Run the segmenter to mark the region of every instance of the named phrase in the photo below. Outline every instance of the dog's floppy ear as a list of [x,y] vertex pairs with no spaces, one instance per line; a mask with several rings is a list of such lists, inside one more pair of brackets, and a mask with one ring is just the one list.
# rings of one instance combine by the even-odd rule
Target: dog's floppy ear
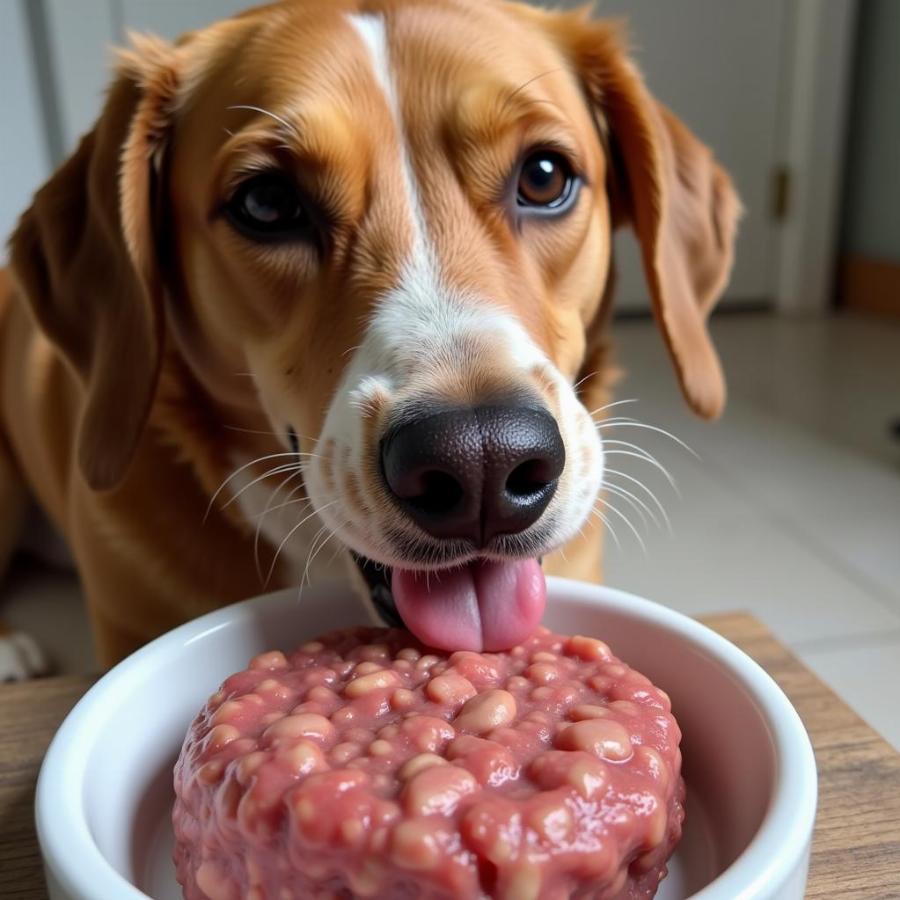
[[696,413],[709,419],[718,416],[724,407],[726,390],[721,366],[707,329],[707,316],[726,286],[731,267],[741,205],[728,175],[715,161],[711,152],[671,112],[653,98],[625,51],[621,26],[607,22],[592,22],[582,11],[554,16],[553,27],[580,78],[608,147],[609,181],[613,226],[630,223],[637,234],[654,313],[677,371],[684,397]]
[[68,160],[36,195],[32,205],[23,215],[10,242],[13,273],[40,328],[64,356],[83,384],[84,400],[77,438],[77,457],[85,480],[95,489],[110,489],[122,479],[139,441],[154,397],[162,350],[162,288],[157,261],[157,237],[154,223],[165,144],[175,105],[178,81],[175,48],[153,38],[134,39],[134,49],[121,55],[117,74],[99,121]]

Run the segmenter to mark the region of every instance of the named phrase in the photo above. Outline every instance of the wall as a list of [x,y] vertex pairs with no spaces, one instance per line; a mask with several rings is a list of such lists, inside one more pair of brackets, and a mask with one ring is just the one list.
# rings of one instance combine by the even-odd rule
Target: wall
[[55,69],[55,89],[59,99],[62,146],[66,154],[75,146],[80,136],[92,126],[101,107],[106,89],[110,81],[114,62],[113,48],[127,44],[126,31],[150,32],[172,39],[181,33],[253,5],[262,0],[42,0],[47,11],[48,38]]
[[2,88],[2,115],[0,119],[0,266],[7,259],[6,241],[20,214],[28,205],[32,194],[46,178],[51,169],[49,144],[44,125],[40,82],[34,69],[30,26],[26,4],[33,0],[3,0],[0,4],[0,84]]
[[842,249],[845,254],[900,264],[900,2],[896,0],[866,0],[860,6],[857,61],[850,132],[846,184],[846,202]]

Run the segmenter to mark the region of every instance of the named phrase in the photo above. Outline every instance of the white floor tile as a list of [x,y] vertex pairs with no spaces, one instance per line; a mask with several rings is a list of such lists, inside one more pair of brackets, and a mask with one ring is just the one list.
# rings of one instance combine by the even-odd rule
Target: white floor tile
[[[621,361],[629,372],[621,387],[622,396],[639,396],[642,402],[616,409],[664,426],[690,443],[702,456],[702,478],[719,484],[719,489],[693,481],[693,490],[685,492],[685,504],[705,511],[705,497],[712,507],[740,509],[736,495],[825,564],[886,608],[900,612],[900,442],[876,452],[873,447],[886,438],[884,424],[892,410],[900,412],[900,328],[867,320],[843,318],[828,320],[786,320],[768,316],[732,316],[715,320],[713,329],[730,377],[730,400],[723,419],[715,423],[704,423],[691,416],[680,399],[652,322],[618,323]],[[657,441],[643,444],[674,470],[685,468],[674,451]],[[892,451],[899,465],[884,462]],[[829,374],[828,359],[840,377]]]
[[869,634],[900,627],[900,613],[890,610],[808,548],[791,533],[753,512],[734,515],[681,515],[674,523],[674,537],[657,532],[645,538],[648,551],[645,557],[633,536],[616,527],[624,550],[620,551],[607,540],[606,579],[609,584],[647,597],[689,614],[745,610],[754,614],[787,643],[811,639]]
[[701,451],[711,473],[739,490],[765,514],[802,538],[810,550],[830,560],[832,565],[900,613],[900,477],[887,468],[840,446],[826,442],[783,420],[751,408],[740,407],[729,416],[725,427],[708,429],[703,435]]
[[800,657],[809,666],[866,720],[900,751],[900,641],[900,634],[893,638],[840,648],[799,650]]

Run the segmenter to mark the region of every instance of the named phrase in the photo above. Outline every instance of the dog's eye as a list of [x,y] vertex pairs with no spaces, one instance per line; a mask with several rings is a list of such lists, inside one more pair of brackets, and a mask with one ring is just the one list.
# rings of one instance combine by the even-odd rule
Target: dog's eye
[[519,206],[549,210],[562,210],[573,195],[576,179],[571,166],[562,154],[554,151],[542,150],[530,153],[525,159],[520,170],[517,189],[517,202]]
[[276,173],[265,173],[254,177],[240,185],[225,207],[226,215],[235,227],[246,236],[256,240],[301,240],[310,238],[314,234],[315,226],[305,201],[294,184],[286,176]]

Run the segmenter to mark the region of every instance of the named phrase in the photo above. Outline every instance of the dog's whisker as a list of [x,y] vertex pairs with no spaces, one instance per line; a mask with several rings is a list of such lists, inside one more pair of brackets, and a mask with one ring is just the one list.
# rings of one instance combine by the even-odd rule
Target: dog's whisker
[[272,459],[290,457],[295,457],[294,453],[288,451],[284,451],[259,457],[248,462],[239,467],[228,476],[215,491],[210,500],[205,513],[203,522],[205,522],[217,498],[221,492],[228,485],[230,481],[248,468],[252,466]]
[[312,555],[308,558],[304,574],[304,578],[309,578],[309,582],[311,585],[311,576],[309,575],[309,571],[315,559],[331,539],[337,535],[337,529],[329,529],[329,534],[320,543],[318,547]]
[[[324,524],[315,534],[310,544],[310,548],[300,583],[300,591],[298,595],[298,599],[302,599],[302,591],[305,584],[312,585],[312,577],[310,574],[310,569],[312,562],[319,552],[331,538],[336,535],[337,529],[330,529],[326,524]],[[326,530],[328,533],[318,547],[316,546],[322,535]]]
[[602,491],[611,493],[615,496],[620,497],[637,513],[641,521],[642,527],[647,528],[651,522],[656,528],[661,528],[662,524],[655,512],[640,497],[616,484],[607,481],[603,484]]
[[[650,506],[637,495],[621,485],[605,481],[604,487],[609,490],[640,505],[650,517],[658,529],[662,527],[660,520]],[[650,495],[659,508],[663,521],[669,534],[673,534],[671,522],[665,509],[650,491],[645,486],[641,485]]]
[[577,534],[578,538],[583,539],[585,538],[585,529],[588,522],[584,522],[578,529]]
[[665,429],[629,418],[622,417],[617,419],[604,420],[595,424],[595,428],[601,430],[605,428],[626,427],[640,428],[656,432],[669,438],[694,456],[699,461],[701,458],[698,453],[684,441]]
[[[270,508],[261,513],[256,514],[255,519],[261,519],[266,515],[277,511],[286,508],[287,506],[299,504],[309,504],[311,501],[306,497],[300,497],[302,498],[289,499]],[[301,490],[303,486],[299,486],[295,490]]]
[[222,505],[221,509],[225,509],[237,500],[248,490],[261,481],[279,474],[292,471],[303,471],[298,461],[277,466],[258,476],[245,485],[232,496]]
[[333,506],[338,503],[337,499],[326,504],[319,509],[314,509],[300,520],[297,524],[293,526],[281,542],[277,548],[265,580],[266,586],[271,579],[275,569],[279,555],[288,541],[307,521],[326,509]]
[[[608,483],[604,485],[604,490],[615,496],[619,497],[631,507],[636,512],[640,519],[643,528],[648,528],[648,519],[649,508],[645,504],[641,505],[633,496]],[[649,518],[656,527],[660,527],[660,523],[652,513]]]
[[301,576],[301,587],[305,584],[311,584],[311,579],[308,581],[309,568],[318,542],[322,535],[328,533],[333,535],[334,531],[328,527],[327,523],[323,523],[321,527],[316,532],[311,540],[305,563],[303,572]]
[[[289,502],[299,502],[294,500],[298,493],[306,488],[305,470],[301,470],[301,472],[304,476],[304,480],[299,484],[292,488],[290,492],[285,499]],[[285,504],[280,504],[273,509],[279,509]],[[306,497],[301,497],[300,500],[309,499]]]
[[642,537],[637,529],[629,519],[618,508],[608,501],[604,501],[604,505],[606,509],[615,514],[622,519],[634,535],[641,547],[645,556],[648,555],[647,547]]
[[635,451],[643,455],[649,459],[657,460],[654,454],[637,444],[616,438],[616,439],[609,438],[603,440],[604,445],[623,446]]
[[[312,502],[308,496],[296,497],[297,493],[304,490],[306,486],[305,481],[301,481],[301,483],[294,487],[289,493],[284,501],[276,505],[267,510],[268,513],[275,512],[288,506],[301,503],[308,504]],[[279,491],[297,475],[303,473],[296,473],[291,476],[279,487]],[[264,511],[263,515],[267,514]]]
[[[306,583],[311,585],[311,576],[309,582],[306,582],[307,573],[312,560],[308,554],[306,565],[298,587],[298,604],[302,602],[303,593]],[[331,530],[316,552],[316,554],[322,549],[329,540],[337,534],[337,528]],[[315,535],[311,544],[310,554],[317,539],[328,526],[323,526]],[[329,561],[329,566],[335,557],[343,548],[339,545]],[[342,524],[346,526],[350,524],[350,519],[345,519]]]
[[664,467],[655,460],[651,459],[644,455],[626,450],[606,450],[603,454],[607,457],[615,455],[619,455],[634,458],[652,465],[660,470],[680,500],[682,498],[681,492],[676,482]]
[[[262,579],[261,563],[259,557],[259,547],[263,521],[267,514],[273,510],[272,504],[278,495],[285,486],[298,475],[303,475],[302,468],[290,473],[281,481],[276,489],[270,494],[265,507],[262,513],[255,518],[257,519],[254,538],[254,558],[258,576]],[[276,508],[282,508],[282,504]]]
[[[292,481],[299,476],[302,478],[306,473],[301,465],[295,472],[289,474],[286,478],[281,481],[276,489],[270,496],[269,502],[274,501],[285,487]],[[298,490],[302,490],[305,486],[305,481],[301,481],[301,483],[292,489],[287,499],[294,497]],[[267,503],[267,510],[269,507],[269,503]]]
[[327,524],[323,524],[316,532],[310,542],[309,551],[307,555],[306,562],[300,581],[300,592],[299,596],[302,597],[302,589],[306,583],[306,579],[309,568],[310,559],[317,541],[322,534],[329,530]]
[[306,441],[310,442],[315,445],[318,445],[319,441],[319,438],[312,437],[305,435],[299,434],[291,425],[291,429],[299,441]]
[[[605,530],[609,532],[618,550],[621,552],[622,548],[620,541],[608,518],[600,512],[596,510],[592,510],[591,515],[600,520]],[[583,529],[579,532],[583,537]]]
[[629,398],[612,402],[588,412],[588,415],[593,419],[594,416],[608,409],[621,405],[639,402],[637,398]]
[[270,111],[261,107],[253,105],[242,104],[238,105],[233,105],[226,108],[228,110],[243,110],[256,112],[267,116],[271,118],[287,129],[289,133],[296,135],[297,133],[296,128],[289,122],[285,119]]
[[[615,475],[624,478],[646,492],[656,505],[663,517],[668,521],[668,517],[663,505],[653,491],[639,479],[627,473],[606,467],[605,472],[606,475]],[[606,484],[610,483],[607,479]]]
[[[270,508],[272,499],[271,493],[265,507],[261,513],[256,515],[256,523],[254,533],[253,554],[257,576],[262,582],[262,569],[259,554],[259,548],[262,523]],[[293,473],[286,476],[287,480],[292,477]]]
[[599,370],[594,370],[588,374],[583,377],[577,382],[572,386],[572,390],[576,392],[579,387],[586,382],[595,376],[599,374]]
[[604,448],[604,456],[623,455],[641,460],[656,467],[666,478],[677,495],[681,497],[680,491],[673,477],[668,471],[656,458],[637,447],[627,442],[611,441],[605,441],[604,444],[610,444],[634,447],[639,452],[634,452],[630,450],[620,450],[618,449],[608,450]]
[[329,558],[326,564],[327,569],[331,567],[337,557],[345,548],[339,543]]
[[617,547],[621,552],[622,546],[617,534],[609,520],[600,510],[595,509],[591,511],[604,525],[610,533]]

